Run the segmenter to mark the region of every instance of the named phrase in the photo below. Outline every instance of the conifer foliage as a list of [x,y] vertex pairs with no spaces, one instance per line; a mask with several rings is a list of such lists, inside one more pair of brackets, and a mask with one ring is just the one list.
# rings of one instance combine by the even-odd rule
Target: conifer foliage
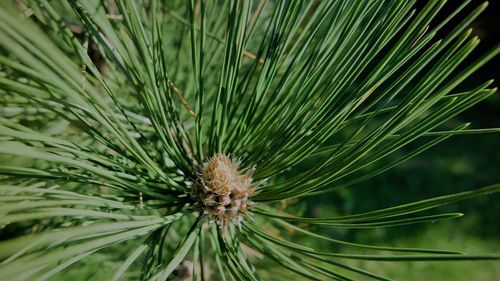
[[[450,127],[445,122],[495,93],[492,80],[465,90],[461,83],[500,51],[498,46],[474,61],[467,60],[480,41],[468,27],[487,6],[487,2],[471,10],[468,0],[451,13],[443,15],[444,0],[429,0],[417,8],[419,1],[379,0],[298,1],[134,0],[0,1],[0,226],[0,280],[55,280],[67,270],[88,265],[85,261],[103,257],[115,267],[110,280],[315,280],[388,279],[345,263],[348,259],[384,261],[435,261],[499,259],[496,255],[457,252],[437,249],[399,248],[360,244],[316,233],[311,229],[334,228],[362,229],[429,222],[459,217],[461,213],[419,213],[439,206],[500,190],[500,184],[378,210],[334,217],[306,217],[285,206],[289,199],[296,200],[350,186],[380,174],[454,135],[498,132],[498,128],[470,129],[468,123]],[[302,236],[341,246],[341,252],[331,252],[303,245],[292,237]],[[406,154],[394,154],[410,144],[413,150]]]

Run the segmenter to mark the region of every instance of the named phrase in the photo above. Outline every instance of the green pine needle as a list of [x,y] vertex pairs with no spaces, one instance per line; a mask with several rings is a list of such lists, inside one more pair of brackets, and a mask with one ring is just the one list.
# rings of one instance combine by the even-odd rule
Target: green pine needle
[[[283,200],[323,194],[375,177],[453,136],[500,132],[500,128],[471,129],[468,122],[451,128],[445,122],[497,92],[492,80],[464,91],[461,83],[500,52],[500,44],[472,63],[468,59],[480,42],[469,27],[486,7],[486,2],[465,15],[469,0],[441,19],[446,1],[433,0],[416,10],[417,1],[244,1],[72,0],[63,1],[29,0],[0,2],[0,225],[8,235],[0,231],[0,280],[50,280],[72,267],[86,267],[86,260],[101,259],[114,265],[110,280],[289,280],[293,278],[317,280],[389,279],[343,263],[343,259],[386,261],[443,261],[500,259],[499,255],[462,253],[450,250],[388,247],[344,241],[310,231],[307,226],[354,229],[379,228],[458,218],[462,213],[424,214],[420,212],[466,199],[500,191],[500,184],[373,211],[328,218],[301,216],[277,204]],[[368,254],[323,251],[291,241],[295,234],[349,248],[362,248]],[[394,160],[394,154],[411,145],[412,150]],[[283,270],[269,267],[268,260],[288,270],[275,276]]]

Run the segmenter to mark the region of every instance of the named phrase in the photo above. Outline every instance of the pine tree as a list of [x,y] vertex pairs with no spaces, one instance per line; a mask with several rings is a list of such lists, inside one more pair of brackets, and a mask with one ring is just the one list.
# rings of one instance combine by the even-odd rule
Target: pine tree
[[[0,1],[0,193],[0,220],[6,240],[0,242],[0,280],[56,280],[61,272],[71,267],[95,266],[88,270],[97,271],[107,262],[117,266],[110,280],[288,280],[292,279],[333,280],[369,279],[388,280],[381,276],[343,263],[347,259],[383,261],[431,261],[500,259],[495,255],[465,254],[449,250],[386,247],[344,241],[312,232],[308,226],[357,229],[421,223],[460,217],[460,213],[424,214],[420,212],[453,202],[499,191],[500,184],[364,213],[324,218],[304,217],[284,207],[290,199],[298,200],[350,186],[378,175],[455,135],[498,132],[498,128],[470,130],[468,122],[449,129],[442,124],[496,92],[489,80],[473,89],[461,90],[462,82],[500,51],[499,45],[472,63],[466,60],[480,42],[468,27],[487,6],[486,2],[465,15],[468,0],[440,21],[444,0],[430,0],[420,9],[415,9],[417,1],[354,0],[324,1],[246,1],[70,0],[64,1],[28,0],[24,1]],[[298,235],[338,245],[344,249],[374,250],[374,254],[328,252],[300,244],[292,238]],[[411,143],[413,150],[397,159],[390,158]],[[283,268],[271,267],[268,260]]]

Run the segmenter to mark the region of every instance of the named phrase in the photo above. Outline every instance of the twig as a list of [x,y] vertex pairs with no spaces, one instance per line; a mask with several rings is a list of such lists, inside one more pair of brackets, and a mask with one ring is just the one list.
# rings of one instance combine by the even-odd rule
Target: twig
[[[250,58],[255,60],[256,59],[256,55],[245,50],[243,50],[243,55]],[[259,63],[262,64],[264,64],[264,60],[263,59],[259,59]]]
[[106,14],[107,19],[114,20],[123,20],[123,15],[119,14]]
[[82,90],[85,90],[86,74],[86,68],[87,68],[85,64],[82,64],[81,70],[82,74]]
[[176,95],[180,100],[183,105],[189,113],[190,115],[194,117],[196,116],[194,112],[191,108],[188,103],[185,99],[180,93],[179,91],[170,79],[167,80],[168,85],[171,89]]
[[353,108],[352,111],[353,111],[361,105],[376,89],[381,83],[383,81],[378,81],[378,82],[374,84],[370,90],[362,96],[362,97]]
[[[174,18],[176,20],[181,23],[185,25],[190,26],[191,24],[182,17],[174,12],[171,11],[167,13]],[[223,40],[218,38],[216,35],[209,32],[206,32],[206,36],[215,40],[217,43],[222,44],[226,41]],[[243,50],[243,55],[252,59],[256,59],[256,55],[252,53],[245,50]],[[195,31],[196,29],[199,33],[201,29],[196,25],[194,25]],[[264,63],[264,59],[260,59],[258,63],[263,64]]]

